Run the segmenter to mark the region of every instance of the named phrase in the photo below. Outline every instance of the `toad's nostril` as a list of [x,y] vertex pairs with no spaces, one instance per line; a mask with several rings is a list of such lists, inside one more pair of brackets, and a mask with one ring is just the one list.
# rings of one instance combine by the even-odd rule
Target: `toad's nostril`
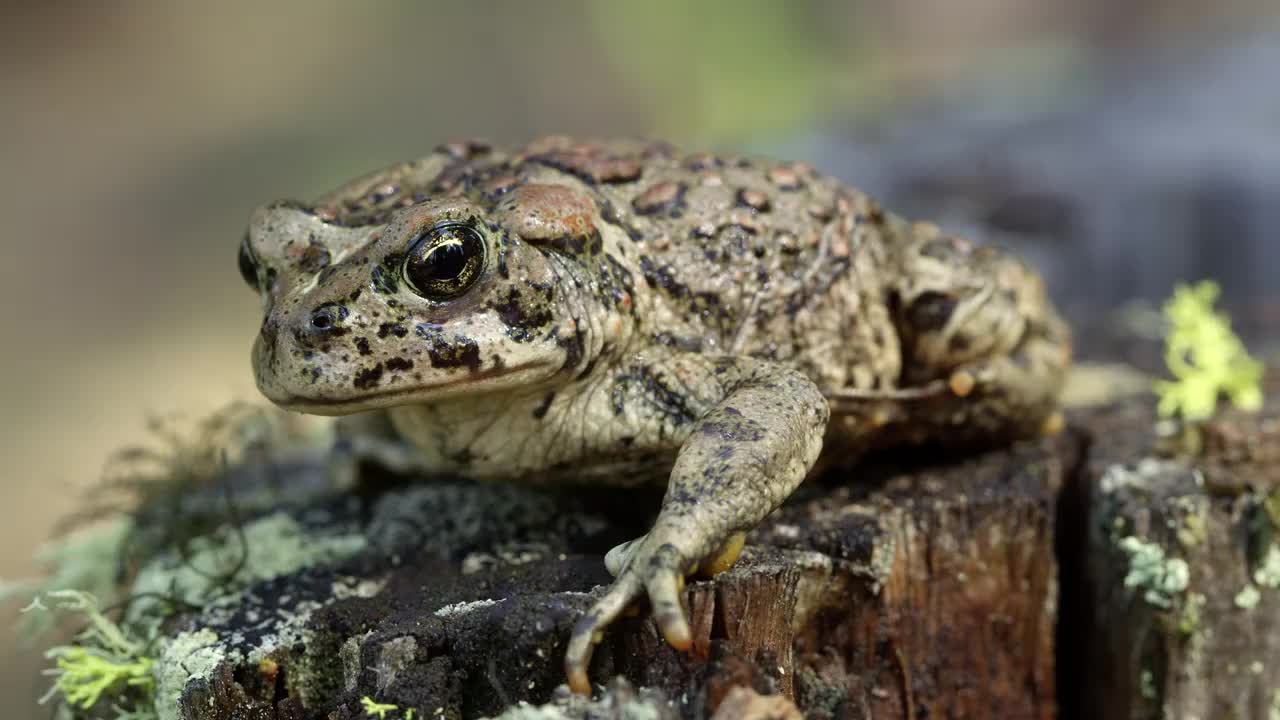
[[330,303],[315,308],[311,313],[308,320],[308,330],[317,333],[332,334],[338,331],[340,322],[349,315],[347,309],[341,305]]

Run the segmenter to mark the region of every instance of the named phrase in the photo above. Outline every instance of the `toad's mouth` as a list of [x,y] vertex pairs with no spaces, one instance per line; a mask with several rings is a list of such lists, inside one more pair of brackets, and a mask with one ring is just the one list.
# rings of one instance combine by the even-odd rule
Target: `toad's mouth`
[[438,383],[418,382],[404,387],[365,392],[349,397],[293,394],[275,395],[265,393],[272,402],[286,409],[310,414],[337,416],[410,404],[425,403],[464,396],[481,395],[517,387],[524,387],[545,377],[552,366],[543,362],[531,362],[512,366],[480,370]]

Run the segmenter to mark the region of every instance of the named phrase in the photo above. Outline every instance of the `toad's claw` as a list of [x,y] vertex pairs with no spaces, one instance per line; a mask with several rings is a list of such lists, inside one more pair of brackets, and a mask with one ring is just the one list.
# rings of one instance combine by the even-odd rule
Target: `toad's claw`
[[629,574],[617,579],[602,598],[587,612],[576,623],[568,644],[565,660],[565,669],[569,685],[572,691],[579,694],[588,695],[592,691],[587,670],[595,645],[601,640],[603,629],[614,621],[630,602],[638,596],[642,587],[639,575]]

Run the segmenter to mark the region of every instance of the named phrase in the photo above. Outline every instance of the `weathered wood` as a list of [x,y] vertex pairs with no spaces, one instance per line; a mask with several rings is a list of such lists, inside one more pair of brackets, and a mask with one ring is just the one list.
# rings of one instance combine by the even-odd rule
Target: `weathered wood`
[[[268,497],[255,507],[247,491],[235,518],[241,533],[221,533],[228,558],[246,546],[245,581],[228,585],[220,602],[168,619],[159,652],[161,718],[359,718],[365,697],[426,717],[462,718],[498,714],[519,703],[546,704],[565,718],[620,717],[625,705],[666,717],[708,718],[732,701],[762,708],[785,699],[810,718],[1041,718],[1266,717],[1280,701],[1280,552],[1274,539],[1280,514],[1280,416],[1225,414],[1195,434],[1157,432],[1149,401],[1132,397],[1116,408],[1078,412],[1062,435],[965,456],[908,451],[814,479],[751,534],[743,560],[713,580],[693,582],[685,592],[695,637],[692,654],[671,650],[644,613],[618,621],[598,648],[590,670],[602,693],[594,702],[568,697],[562,685],[563,646],[574,621],[608,582],[601,556],[610,546],[644,532],[658,497],[459,483],[370,484],[354,494],[314,494],[286,508]],[[182,566],[217,567],[202,540],[188,544],[186,559],[165,548],[143,564],[137,588],[182,587],[195,580]],[[187,511],[226,498],[228,490],[215,483],[183,493]],[[297,463],[274,475],[281,485],[297,479],[314,490],[317,467]],[[234,497],[262,473],[229,474]],[[283,552],[301,552],[304,560],[270,576]],[[140,513],[139,523],[173,523],[172,516]]]
[[[667,647],[646,615],[623,619],[610,630],[592,662],[592,677],[603,684],[616,674],[668,701],[668,709],[683,717],[709,717],[742,688],[792,701],[809,717],[902,718],[978,717],[1049,718],[1054,716],[1053,633],[1057,591],[1053,549],[1055,498],[1080,446],[1070,434],[923,466],[905,454],[812,482],[753,533],[740,564],[712,580],[692,583],[686,593],[695,635],[694,651],[687,655]],[[182,681],[174,710],[183,718],[294,717],[360,718],[362,696],[432,717],[473,717],[498,713],[518,702],[553,703],[568,717],[599,717],[613,696],[589,707],[563,696],[562,653],[570,626],[593,597],[587,592],[607,581],[600,555],[617,541],[643,531],[647,518],[615,497],[450,483],[373,490],[362,504],[292,508],[310,517],[305,543],[324,544],[337,532],[364,534],[369,545],[342,563],[308,567],[242,589],[236,612],[208,611],[171,621],[174,637],[205,633],[202,657],[217,656],[211,667]],[[160,660],[172,666],[192,662],[183,643],[173,641]]]
[[[1276,542],[1280,503],[1280,420],[1273,402],[1270,411],[1257,416],[1228,412],[1196,431],[1164,426],[1162,438],[1149,407],[1133,404],[1083,418],[1093,437],[1086,466],[1063,507],[1070,511],[1063,539],[1073,550],[1064,556],[1063,624],[1072,631],[1062,649],[1063,717],[1119,718],[1267,718],[1280,714],[1280,548]],[[1273,377],[1272,399],[1279,394]]]

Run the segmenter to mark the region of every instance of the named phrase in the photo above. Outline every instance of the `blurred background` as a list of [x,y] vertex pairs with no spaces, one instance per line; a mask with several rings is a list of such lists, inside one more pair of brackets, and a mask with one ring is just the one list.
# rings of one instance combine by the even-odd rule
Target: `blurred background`
[[[1080,331],[1085,355],[1152,362],[1133,338],[1176,280],[1219,278],[1236,321],[1259,346],[1280,338],[1280,237],[1280,5],[1266,0],[1082,0],[1070,3],[970,0],[814,2],[648,0],[644,2],[170,2],[79,3],[60,1],[0,5],[0,302],[0,459],[0,578],[37,573],[31,553],[80,504],[112,449],[144,439],[148,415],[205,412],[235,399],[255,399],[247,354],[259,320],[257,301],[235,272],[235,252],[250,208],[269,199],[313,196],[356,174],[427,152],[442,140],[475,135],[510,144],[548,133],[658,136],[690,149],[735,149],[806,160],[879,196],[891,207],[962,232],[1016,246],[1043,269]],[[38,653],[21,647],[10,630],[14,607],[0,610],[0,691],[8,717],[27,717],[28,702],[43,690]]]

